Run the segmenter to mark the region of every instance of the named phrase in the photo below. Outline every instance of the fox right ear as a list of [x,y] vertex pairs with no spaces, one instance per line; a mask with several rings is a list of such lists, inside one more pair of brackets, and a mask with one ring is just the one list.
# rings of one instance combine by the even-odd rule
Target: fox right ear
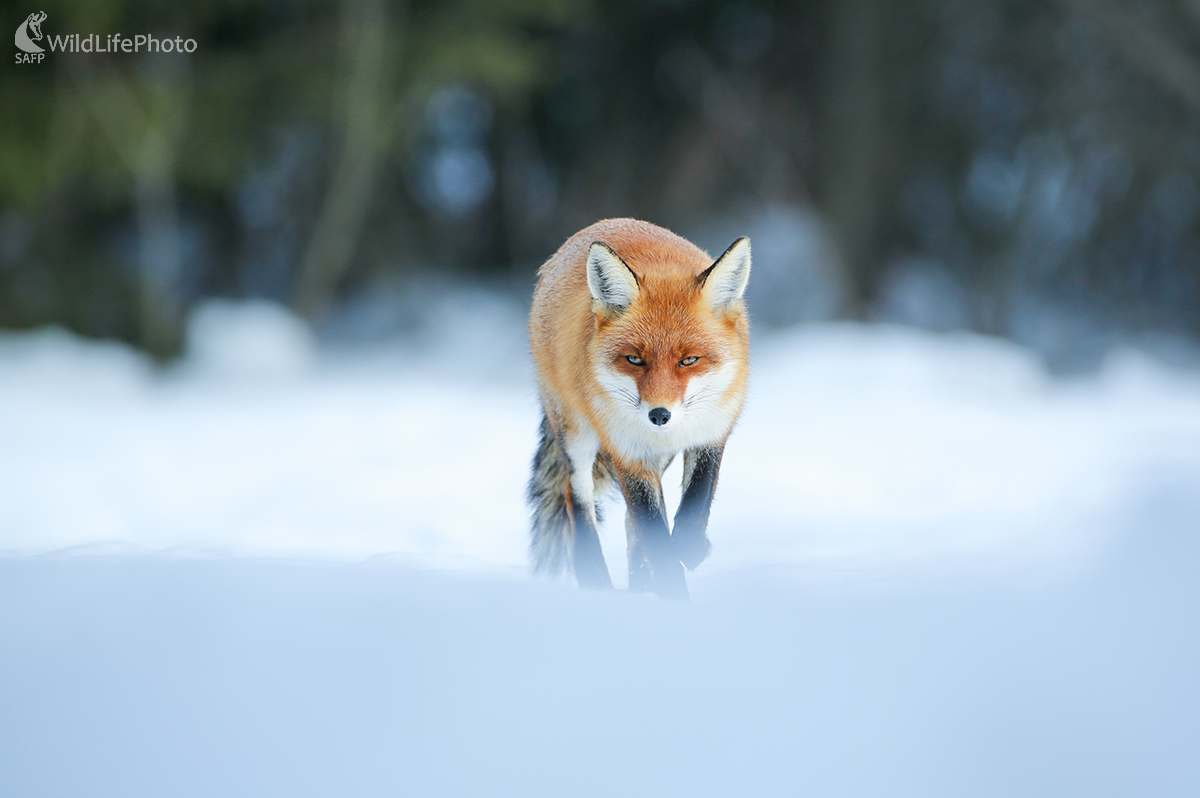
[[751,260],[750,242],[748,238],[743,237],[734,241],[730,246],[698,279],[713,311],[726,311],[737,306],[744,294],[750,272]]
[[604,243],[597,241],[590,245],[587,258],[587,281],[594,307],[604,312],[623,311],[629,307],[638,294],[638,282],[636,276],[616,253]]

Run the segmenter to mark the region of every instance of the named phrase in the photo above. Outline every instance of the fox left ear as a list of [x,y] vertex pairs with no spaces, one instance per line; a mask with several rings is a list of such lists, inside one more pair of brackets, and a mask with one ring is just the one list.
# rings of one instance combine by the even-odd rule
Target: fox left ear
[[729,247],[709,268],[699,275],[698,280],[713,312],[727,310],[742,299],[748,280],[751,264],[751,250],[749,238],[741,237],[734,241]]
[[623,260],[607,245],[597,240],[590,245],[587,258],[587,283],[595,306],[604,312],[624,311],[632,304],[639,291],[637,277]]

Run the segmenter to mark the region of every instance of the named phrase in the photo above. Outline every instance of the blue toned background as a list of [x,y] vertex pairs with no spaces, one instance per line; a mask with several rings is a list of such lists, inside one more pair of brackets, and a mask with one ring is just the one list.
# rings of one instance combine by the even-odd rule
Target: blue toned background
[[[40,64],[9,63],[0,76],[0,704],[0,795],[305,795],[1185,795],[1200,791],[1197,584],[1200,552],[1200,14],[1194,1],[651,2],[223,2],[0,4],[11,27],[44,10],[43,36],[179,36],[197,41],[195,53],[48,53]],[[753,364],[746,411],[730,442],[710,523],[713,555],[689,577],[693,602],[685,607],[619,591],[602,596],[526,576],[524,487],[539,418],[523,325],[536,268],[573,231],[603,216],[646,217],[718,253],[740,234],[752,237]],[[624,584],[621,508],[613,497],[601,540],[619,588]],[[678,501],[679,464],[668,471],[668,502]]]

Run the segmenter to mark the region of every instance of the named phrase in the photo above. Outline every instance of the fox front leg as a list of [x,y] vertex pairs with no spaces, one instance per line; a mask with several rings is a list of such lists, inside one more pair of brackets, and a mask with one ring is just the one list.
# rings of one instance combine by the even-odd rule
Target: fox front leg
[[653,592],[655,588],[654,572],[647,553],[646,548],[639,535],[632,512],[627,512],[625,518],[625,525],[627,541],[628,570],[629,574],[628,589],[632,592]]
[[588,430],[575,428],[564,432],[560,439],[571,467],[565,499],[570,523],[573,534],[573,568],[580,587],[594,589],[612,588],[612,583],[604,560],[597,529],[597,524],[594,473],[595,461],[598,451],[598,441]]
[[708,556],[711,546],[706,534],[706,530],[724,447],[724,443],[713,446],[685,451],[684,459],[683,494],[675,518],[671,542],[676,556],[689,570],[694,569]]
[[612,588],[612,583],[602,553],[594,516],[588,503],[578,492],[572,489],[566,495],[567,510],[573,532],[572,564],[579,586],[585,589],[599,589]]
[[672,546],[660,481],[656,473],[640,469],[625,469],[617,466],[619,482],[627,504],[627,517],[626,522],[629,546],[631,590],[650,590],[665,598],[688,598],[688,593],[683,568]]

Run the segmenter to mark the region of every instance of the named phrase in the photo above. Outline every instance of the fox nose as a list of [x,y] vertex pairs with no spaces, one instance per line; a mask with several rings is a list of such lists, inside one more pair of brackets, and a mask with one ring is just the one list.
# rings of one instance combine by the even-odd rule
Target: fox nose
[[669,410],[663,407],[658,407],[649,410],[649,419],[651,423],[657,426],[665,425],[671,419],[671,414]]

